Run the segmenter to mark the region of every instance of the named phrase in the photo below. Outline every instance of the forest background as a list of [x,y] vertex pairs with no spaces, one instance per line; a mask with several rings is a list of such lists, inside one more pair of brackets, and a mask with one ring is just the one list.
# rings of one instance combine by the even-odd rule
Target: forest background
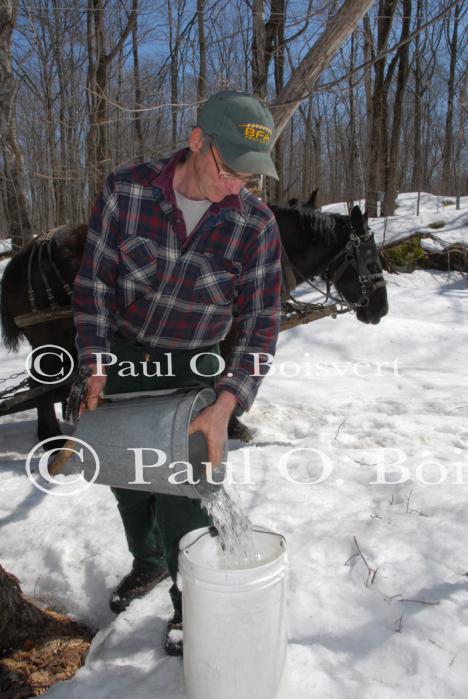
[[[365,199],[370,216],[377,215],[377,199],[382,198],[381,215],[394,215],[398,191],[423,191],[453,196],[466,193],[467,8],[462,2],[423,0],[348,0],[344,2],[312,0],[50,0],[0,0],[0,237],[12,236],[17,243],[60,224],[84,222],[106,175],[123,164],[163,157],[185,144],[188,132],[196,122],[197,109],[210,93],[227,87],[250,90],[271,104],[281,132],[274,153],[281,181],[267,183],[266,199],[277,202],[293,197],[307,198],[314,187],[320,188],[321,203]],[[320,48],[319,40],[341,29],[343,38],[330,57]]]

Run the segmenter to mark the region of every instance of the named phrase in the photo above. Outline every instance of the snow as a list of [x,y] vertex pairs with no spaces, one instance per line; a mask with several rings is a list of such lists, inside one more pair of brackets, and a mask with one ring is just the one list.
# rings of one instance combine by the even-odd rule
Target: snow
[[[446,245],[461,242],[468,244],[468,196],[460,197],[460,209],[456,210],[456,196],[438,196],[422,192],[420,198],[420,213],[417,217],[417,193],[400,193],[396,199],[397,207],[395,216],[386,218],[372,219],[370,225],[379,247],[408,237],[415,233],[429,233],[436,236]],[[321,211],[345,214],[349,213],[345,202],[323,206]],[[432,229],[429,224],[440,223],[445,223],[442,228]],[[364,211],[364,201],[356,201],[360,206]]]
[[430,238],[422,238],[420,241],[420,247],[425,250],[429,252],[443,252],[445,246],[438,240],[434,240]]
[[[264,382],[257,401],[245,420],[256,432],[253,446],[235,445],[229,456],[236,481],[255,481],[234,486],[251,520],[284,534],[288,547],[289,699],[338,699],[465,698],[468,694],[468,512],[467,421],[468,409],[466,281],[461,273],[417,271],[412,274],[386,275],[390,312],[377,326],[366,326],[350,315],[325,319],[281,333],[274,371]],[[25,456],[36,443],[34,411],[0,418],[1,564],[20,578],[25,594],[98,628],[85,664],[71,681],[54,685],[44,696],[56,699],[128,699],[184,699],[181,660],[163,655],[162,638],[171,609],[167,580],[116,618],[107,607],[110,593],[131,563],[113,496],[108,488],[95,485],[71,497],[54,497],[35,488],[25,475]],[[446,240],[468,240],[468,198],[463,198],[461,211],[440,202],[454,197],[423,195],[421,216],[415,216],[415,195],[401,194],[396,218],[386,221],[386,240],[411,230],[425,230],[433,220],[446,220],[445,228],[436,232]],[[16,356],[1,349],[1,377],[22,369],[29,347],[24,343]],[[384,221],[372,221],[372,228],[383,235]],[[369,567],[377,572],[372,583],[356,541]],[[294,361],[301,367],[297,377]]]
[[1,239],[0,242],[0,255],[8,253],[11,251],[11,238],[6,238],[8,239]]

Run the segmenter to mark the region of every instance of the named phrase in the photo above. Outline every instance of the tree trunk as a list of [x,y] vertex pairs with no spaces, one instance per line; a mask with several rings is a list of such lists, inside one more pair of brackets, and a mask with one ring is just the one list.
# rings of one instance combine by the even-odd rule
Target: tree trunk
[[463,178],[462,169],[462,160],[463,148],[466,143],[465,139],[466,121],[468,110],[466,98],[467,98],[467,89],[468,75],[466,70],[461,82],[459,94],[460,113],[459,116],[459,131],[458,146],[455,152],[455,173],[456,181],[455,183],[457,199],[457,209],[459,209],[459,198],[468,187],[468,179],[465,173],[465,178]]
[[[115,155],[113,160],[119,163],[127,156],[125,145],[124,132],[125,127],[121,109],[117,108],[114,112],[115,116],[108,121],[113,122],[114,130],[113,140],[115,145]],[[125,72],[124,63],[123,46],[118,53],[117,68],[117,87],[115,95],[116,104],[119,104],[124,100],[124,79]],[[133,150],[133,143],[132,145],[132,151],[129,155],[134,159]]]
[[[447,193],[449,193],[454,179],[453,164],[453,121],[455,90],[455,73],[458,51],[458,31],[459,19],[463,3],[459,2],[454,8],[453,17],[453,29],[452,36],[448,38],[448,45],[450,52],[450,64],[448,88],[447,103],[447,109],[445,125],[445,133],[442,160],[442,186]],[[449,35],[449,29],[447,29],[447,35]]]
[[87,16],[88,74],[87,78],[89,126],[87,145],[87,151],[90,204],[94,201],[101,187],[108,172],[111,159],[108,137],[108,77],[111,63],[122,49],[135,21],[138,4],[138,0],[132,0],[132,8],[127,17],[127,22],[118,39],[110,51],[106,53],[106,35],[104,23],[104,14],[106,3],[102,0],[89,0]]
[[311,174],[312,161],[312,98],[309,97],[306,110],[302,104],[299,108],[299,113],[302,117],[304,128],[304,145],[302,153],[302,166],[301,170],[302,174],[301,181],[301,198],[307,200],[309,197],[312,190],[312,172]]
[[43,610],[23,596],[18,579],[0,566],[0,607],[2,612],[0,618],[0,696],[6,699],[35,696],[41,694],[57,681],[71,678],[83,663],[93,635],[91,630],[63,615],[47,609]]
[[[397,180],[399,161],[399,153],[401,134],[403,103],[406,87],[408,75],[408,63],[409,41],[398,49],[399,61],[396,92],[395,97],[392,130],[386,174],[385,191],[385,196],[382,209],[383,216],[393,216],[395,212],[395,208],[397,192]],[[410,26],[412,11],[412,0],[403,0],[403,20],[400,41],[406,40],[410,32]]]
[[[367,160],[368,164],[366,194],[366,209],[370,217],[376,217],[378,213],[377,192],[384,190],[388,143],[387,136],[387,97],[394,63],[391,64],[385,76],[386,57],[384,56],[374,63],[374,86],[372,96],[371,121],[368,132],[368,143]],[[378,22],[377,55],[386,48],[397,3],[397,0],[380,0],[378,8],[379,17]]]
[[[422,114],[421,113],[422,89],[421,62],[421,39],[419,31],[418,33],[415,39],[414,68],[414,74],[415,86],[414,90],[413,139],[413,165],[411,183],[411,191],[421,192],[422,160],[421,123]],[[417,0],[416,15],[416,24],[418,31],[422,24],[423,0]]]
[[203,103],[206,98],[207,73],[206,72],[206,42],[205,35],[204,12],[205,0],[197,0],[197,13],[198,33],[199,55],[199,70],[197,96],[198,101],[197,114],[199,113]]
[[279,85],[282,81],[284,62],[284,34],[285,12],[285,0],[271,0],[270,16],[266,23],[265,18],[264,0],[253,0],[252,7],[253,16],[252,65],[252,89],[254,94],[263,99],[266,97],[269,69],[272,57],[275,56],[275,82],[277,90]]
[[177,108],[178,94],[178,77],[179,69],[178,34],[179,28],[177,22],[175,30],[176,36],[174,39],[174,25],[172,13],[173,4],[172,0],[168,0],[167,6],[168,10],[169,36],[169,44],[171,60],[170,78],[171,92],[171,147],[174,148],[176,144],[178,131],[177,122],[177,118],[178,112]]
[[66,88],[65,82],[62,50],[60,39],[60,9],[57,0],[53,0],[55,21],[54,52],[55,61],[57,68],[57,76],[59,88],[59,124],[60,146],[60,165],[58,173],[58,178],[56,182],[56,219],[59,224],[64,224],[67,220],[65,201],[65,185],[64,174],[67,169],[66,126],[66,110],[65,106]]
[[132,42],[133,64],[134,90],[134,130],[137,144],[136,149],[136,162],[142,162],[144,159],[145,149],[145,145],[142,122],[142,118],[140,110],[142,106],[140,78],[138,42],[138,32],[137,17],[136,15],[132,28]]
[[262,98],[265,97],[268,69],[266,55],[266,28],[264,20],[264,0],[253,0],[252,5],[252,25],[253,29],[252,42],[252,89],[254,94]]
[[18,579],[13,575],[9,573],[0,565],[0,608],[2,612],[0,619],[0,651],[20,645],[26,638],[31,638],[43,632],[50,619],[42,610],[24,597],[21,591]]
[[[348,81],[349,109],[348,139],[349,144],[347,170],[348,176],[346,186],[346,200],[351,206],[356,198],[361,195],[361,183],[359,173],[360,156],[359,151],[357,135],[357,113],[356,105],[354,76],[350,74]],[[356,62],[357,48],[357,41],[354,33],[351,38],[350,55],[350,71],[354,68]]]
[[[272,7],[272,17],[269,23],[270,27],[268,31],[272,37],[271,43],[274,48],[274,63],[275,91],[276,95],[279,95],[284,85],[284,70],[285,48],[284,30],[285,22],[285,0],[276,0]],[[274,182],[274,199],[278,201],[282,199],[284,190],[283,163],[283,140],[281,134],[277,140],[275,146],[275,166],[278,174],[279,180]],[[276,14],[273,16],[273,9]]]
[[313,134],[314,165],[313,169],[314,175],[314,179],[313,183],[314,187],[319,189],[323,194],[322,165],[322,116],[320,113],[315,120],[315,128]]
[[0,5],[0,150],[4,156],[4,173],[6,184],[6,212],[8,224],[8,233],[11,237],[13,249],[17,250],[26,242],[32,238],[32,233],[26,195],[24,185],[23,160],[17,139],[15,118],[16,96],[16,87],[11,64],[11,39],[16,17],[16,7],[12,0],[4,0]]
[[111,155],[109,151],[108,132],[108,85],[109,63],[105,51],[104,6],[100,7],[100,0],[95,0],[95,5],[98,10],[94,15],[95,25],[96,57],[95,89],[95,109],[93,115],[96,131],[95,171],[96,175],[95,189],[93,199],[95,199],[108,171],[111,160]]
[[49,164],[48,171],[52,179],[48,181],[49,200],[47,225],[47,229],[54,227],[58,225],[57,214],[59,204],[57,187],[60,176],[60,170],[56,151],[55,128],[55,122],[53,110],[52,80],[50,75],[49,56],[44,57],[43,74],[46,96],[46,126],[49,156]]

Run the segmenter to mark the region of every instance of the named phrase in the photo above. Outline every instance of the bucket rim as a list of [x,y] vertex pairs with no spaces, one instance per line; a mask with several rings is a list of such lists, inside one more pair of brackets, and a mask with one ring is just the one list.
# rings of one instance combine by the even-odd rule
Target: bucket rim
[[[193,399],[189,401],[180,401],[175,412],[172,426],[171,445],[173,462],[180,462],[184,461],[186,456],[190,464],[190,456],[188,429],[193,419],[195,413],[197,415],[216,401],[216,392],[214,388],[210,386],[206,386],[197,390],[193,390],[189,395]],[[213,485],[202,479],[199,483],[185,484],[181,484],[191,489],[195,496],[201,500],[208,500],[214,497],[222,485],[223,481],[217,485]],[[222,463],[227,461],[228,453],[228,443],[226,438],[224,446],[221,463],[216,466],[221,470],[224,480],[225,472]],[[184,429],[179,429],[182,424]]]
[[[211,527],[204,527],[193,530],[184,535],[179,543],[179,552],[180,558],[179,565],[179,569],[196,566],[198,570],[209,572],[211,576],[222,578],[226,584],[226,576],[237,578],[244,578],[248,576],[248,571],[266,572],[269,569],[277,567],[282,560],[286,563],[286,557],[287,553],[285,537],[279,533],[261,525],[252,525],[251,530],[257,533],[273,535],[279,539],[281,550],[273,560],[269,559],[265,563],[260,562],[252,568],[214,568],[198,562],[196,564],[190,560],[188,552],[190,548],[196,544],[202,538],[207,535],[213,536],[210,531]],[[192,539],[185,545],[184,540]],[[183,572],[189,572],[187,569]]]

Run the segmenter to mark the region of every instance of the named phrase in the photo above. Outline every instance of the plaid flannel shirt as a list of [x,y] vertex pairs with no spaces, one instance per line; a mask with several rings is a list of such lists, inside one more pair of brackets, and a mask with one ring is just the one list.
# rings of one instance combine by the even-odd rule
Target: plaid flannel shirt
[[82,264],[74,284],[73,305],[80,364],[95,362],[94,353],[109,352],[112,338],[115,332],[142,345],[169,351],[210,347],[224,338],[234,321],[236,328],[236,343],[216,388],[228,390],[234,394],[242,408],[249,410],[262,377],[255,375],[254,357],[257,352],[274,354],[280,321],[280,241],[276,222],[271,211],[243,187],[238,196],[229,195],[221,203],[213,203],[191,234],[187,238],[183,217],[176,204],[172,184],[176,164],[188,156],[185,148],[167,161],[150,162],[121,169],[109,176],[92,212]]

